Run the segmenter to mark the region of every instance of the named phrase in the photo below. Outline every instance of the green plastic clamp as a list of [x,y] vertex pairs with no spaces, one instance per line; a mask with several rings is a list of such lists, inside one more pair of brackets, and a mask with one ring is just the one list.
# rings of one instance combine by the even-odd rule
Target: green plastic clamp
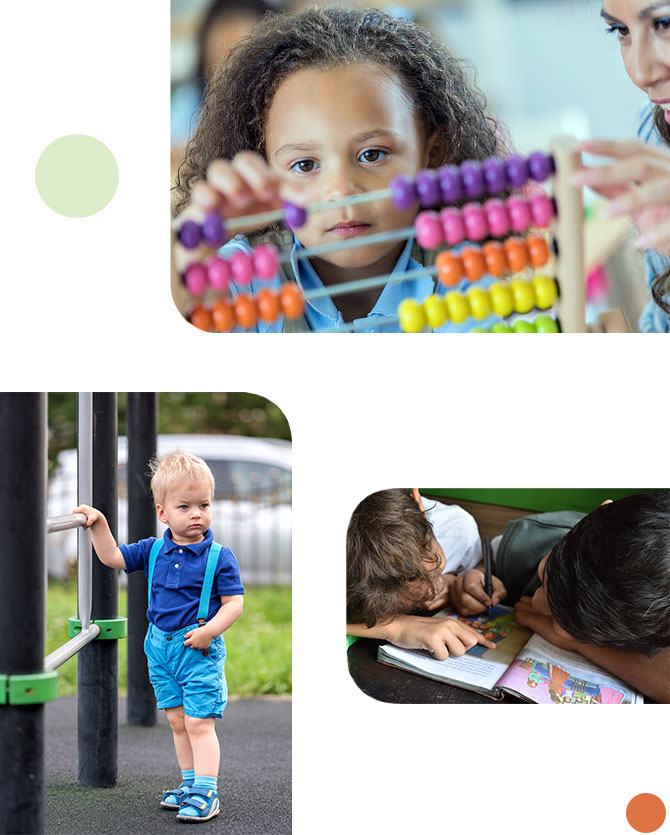
[[40,673],[8,675],[0,675],[0,704],[18,705],[23,704],[35,704],[58,699],[58,671],[49,671]]
[[[114,639],[127,638],[127,618],[121,617],[110,619],[96,619],[90,621],[100,626],[100,634],[93,640]],[[72,638],[79,634],[82,630],[80,618],[70,617],[68,620],[68,637]]]

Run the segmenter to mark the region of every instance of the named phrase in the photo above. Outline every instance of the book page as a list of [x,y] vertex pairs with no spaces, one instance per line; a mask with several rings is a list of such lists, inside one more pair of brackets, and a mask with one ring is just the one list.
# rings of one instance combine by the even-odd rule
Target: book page
[[496,606],[489,617],[487,613],[471,618],[459,615],[453,610],[444,610],[438,614],[456,618],[475,627],[497,643],[494,650],[478,644],[461,657],[451,657],[443,661],[436,660],[427,651],[402,649],[387,643],[380,646],[380,654],[401,662],[404,667],[412,667],[433,678],[493,690],[501,676],[519,653],[532,633],[515,622],[513,609],[503,606]]
[[548,642],[536,633],[521,651],[499,682],[499,686],[504,686],[540,704],[620,704],[643,703],[643,697],[628,685],[578,653],[564,650]]

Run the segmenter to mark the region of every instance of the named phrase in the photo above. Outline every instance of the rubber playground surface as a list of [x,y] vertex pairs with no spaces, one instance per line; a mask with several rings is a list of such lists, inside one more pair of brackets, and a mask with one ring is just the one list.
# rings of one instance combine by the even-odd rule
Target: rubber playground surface
[[110,789],[83,788],[77,783],[77,697],[62,697],[45,705],[45,766],[46,788],[45,831],[48,835],[63,833],[70,835],[124,835],[201,832],[238,835],[288,835],[291,831],[291,700],[271,699],[231,700],[222,719],[216,722],[221,748],[219,782],[220,814],[209,821],[195,824],[177,822],[174,812],[161,809],[158,804],[163,791],[178,785],[180,776],[174,751],[171,732],[163,711],[158,711],[157,723],[154,727],[127,726],[125,698],[119,701],[119,723],[118,786]]

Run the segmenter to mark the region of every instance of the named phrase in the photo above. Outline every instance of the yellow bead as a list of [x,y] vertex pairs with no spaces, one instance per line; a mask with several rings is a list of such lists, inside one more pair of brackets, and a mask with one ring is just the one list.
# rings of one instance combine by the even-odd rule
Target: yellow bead
[[467,295],[472,315],[476,320],[480,321],[489,316],[492,310],[491,301],[489,294],[485,289],[478,287],[472,287],[467,291]]
[[466,320],[470,314],[470,310],[467,298],[463,294],[456,291],[451,291],[446,294],[445,299],[449,317],[454,323],[459,324]]
[[442,326],[447,319],[447,313],[446,304],[443,297],[436,294],[432,294],[424,301],[423,306],[424,312],[429,326],[434,329]]
[[489,287],[489,293],[494,313],[501,317],[506,319],[514,310],[514,300],[509,284],[495,283]]
[[406,333],[415,333],[420,332],[426,327],[426,317],[422,305],[412,299],[405,299],[399,304],[398,311],[399,323],[402,331]]
[[535,274],[532,279],[536,300],[536,306],[540,309],[545,310],[551,308],[556,301],[557,297],[557,289],[555,281],[551,277],[540,274]]
[[523,279],[512,279],[510,285],[514,299],[514,309],[519,313],[526,313],[533,309],[535,302],[535,295],[532,284],[528,281]]

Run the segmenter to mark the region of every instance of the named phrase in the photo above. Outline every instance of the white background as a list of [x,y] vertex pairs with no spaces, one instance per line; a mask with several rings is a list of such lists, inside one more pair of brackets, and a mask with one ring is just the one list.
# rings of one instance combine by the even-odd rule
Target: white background
[[[668,340],[662,336],[559,336],[537,340],[389,335],[382,336],[210,335],[198,332],[179,317],[168,290],[169,24],[167,3],[41,2],[5,5],[0,52],[4,84],[2,150],[4,274],[1,330],[4,390],[247,390],[272,398],[286,413],[294,435],[294,832],[403,833],[410,831],[582,832],[631,833],[623,812],[630,797],[640,792],[657,793],[669,807],[667,752],[668,706],[580,711],[523,708],[490,710],[477,706],[400,706],[377,703],[360,694],[348,676],[344,648],[344,552],[346,524],[356,502],[375,489],[406,484],[505,487],[668,486],[667,406]],[[34,166],[43,148],[60,135],[80,132],[100,138],[113,151],[120,169],[119,190],[108,208],[92,218],[75,220],[57,216],[41,202],[34,185]]]

